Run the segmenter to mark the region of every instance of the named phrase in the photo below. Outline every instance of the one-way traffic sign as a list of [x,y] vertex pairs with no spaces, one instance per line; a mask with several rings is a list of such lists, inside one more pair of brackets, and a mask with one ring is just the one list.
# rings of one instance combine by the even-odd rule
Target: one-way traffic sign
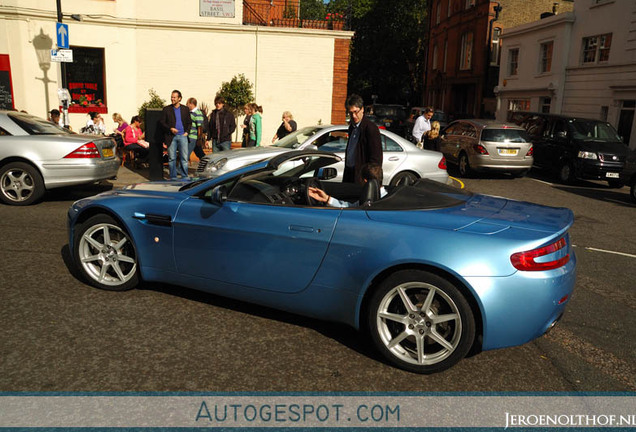
[[56,26],[57,43],[58,49],[69,49],[68,25],[58,22],[57,21]]

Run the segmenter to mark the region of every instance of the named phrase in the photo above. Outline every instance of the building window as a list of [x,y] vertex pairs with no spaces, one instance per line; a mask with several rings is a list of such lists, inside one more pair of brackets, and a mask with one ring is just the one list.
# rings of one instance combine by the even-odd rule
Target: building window
[[530,100],[528,99],[512,99],[508,101],[508,110],[511,111],[529,111],[530,109]]
[[601,62],[605,62],[609,60],[609,54],[611,46],[612,34],[606,34],[583,38],[582,49],[583,47],[582,63],[585,64]]
[[540,112],[543,113],[550,113],[551,103],[551,97],[543,97],[541,98],[540,99]]
[[436,8],[436,15],[435,13],[436,19],[436,24],[440,24],[441,18],[441,0],[437,2],[435,6]]
[[509,62],[508,75],[513,76],[514,76],[518,74],[519,48],[509,49]]
[[466,33],[462,35],[461,41],[461,45],[460,70],[467,70],[471,69],[472,51],[473,37],[473,33]]
[[474,6],[475,6],[475,0],[465,0],[465,8],[468,9]]
[[551,71],[551,64],[553,52],[553,41],[549,41],[551,42],[542,43],[540,47],[540,73],[546,73]]
[[63,85],[69,90],[71,97],[71,104],[69,108],[69,112],[81,113],[93,112],[107,113],[106,103],[104,49],[72,46],[74,62],[66,64],[66,74],[63,78]]
[[432,67],[433,70],[437,70],[438,68],[438,48],[436,44],[433,48],[433,52]]
[[490,57],[490,65],[499,65],[500,59],[500,42],[501,28],[495,27],[493,30],[492,39],[492,43]]
[[445,40],[444,49],[443,67],[443,71],[446,72],[447,68],[447,62],[448,44],[448,40]]

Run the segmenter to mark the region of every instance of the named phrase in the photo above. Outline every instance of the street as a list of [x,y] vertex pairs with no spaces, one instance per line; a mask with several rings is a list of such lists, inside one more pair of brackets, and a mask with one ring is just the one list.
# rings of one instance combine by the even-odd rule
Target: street
[[552,183],[547,175],[533,171],[525,179],[501,175],[481,176],[463,181],[469,191],[573,209],[576,221],[570,233],[578,259],[577,286],[563,319],[550,334],[522,346],[480,353],[439,374],[423,376],[396,369],[383,362],[364,337],[346,326],[318,321],[170,285],[146,284],[140,289],[124,292],[99,291],[78,280],[71,269],[67,240],[66,213],[72,201],[110,188],[103,185],[48,192],[43,202],[31,207],[0,206],[0,227],[2,272],[0,278],[0,391],[421,391],[530,391],[636,391],[636,220],[636,206],[629,201],[628,188],[611,189],[603,182],[579,182],[571,187]]

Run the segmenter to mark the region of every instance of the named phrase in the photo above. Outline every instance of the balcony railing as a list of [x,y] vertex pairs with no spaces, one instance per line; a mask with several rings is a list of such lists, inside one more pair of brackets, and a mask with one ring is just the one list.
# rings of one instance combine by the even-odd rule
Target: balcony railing
[[296,28],[305,28],[331,30],[343,30],[345,27],[345,22],[341,20],[336,21],[299,19],[298,14],[298,5],[294,4],[286,6],[268,2],[251,1],[243,0],[243,25],[253,25]]

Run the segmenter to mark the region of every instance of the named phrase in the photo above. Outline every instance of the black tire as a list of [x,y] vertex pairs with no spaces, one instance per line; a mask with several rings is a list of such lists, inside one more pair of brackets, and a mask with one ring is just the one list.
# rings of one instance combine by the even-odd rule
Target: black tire
[[412,185],[414,183],[418,180],[418,176],[414,173],[404,171],[406,172],[401,172],[394,176],[390,183],[390,186],[408,185]]
[[0,168],[0,198],[5,203],[10,205],[23,206],[31,205],[41,199],[45,192],[45,187],[41,174],[31,165],[24,162],[10,162]]
[[115,291],[123,291],[131,289],[139,284],[139,273],[137,253],[131,237],[111,216],[100,214],[91,217],[76,228],[72,253],[77,269],[84,279],[91,285],[104,290]]
[[[449,368],[466,356],[472,346],[475,336],[475,320],[471,309],[466,299],[459,289],[442,277],[422,270],[403,270],[393,274],[380,283],[370,299],[367,314],[368,331],[375,346],[390,363],[402,369],[417,373],[427,374],[439,372]],[[448,319],[435,324],[435,320],[443,315]]]
[[565,161],[560,164],[557,174],[558,181],[564,184],[570,184],[574,182],[575,178],[575,171],[574,167],[572,163],[568,161]]
[[458,162],[458,171],[460,176],[466,178],[471,176],[472,175],[472,171],[467,154],[464,152],[462,152],[459,157]]
[[633,202],[636,203],[636,183],[632,183],[631,187],[630,188],[630,197]]
[[613,180],[608,180],[608,184],[610,188],[614,188],[617,189],[621,188],[625,185],[624,181],[623,181],[619,179],[615,179]]

